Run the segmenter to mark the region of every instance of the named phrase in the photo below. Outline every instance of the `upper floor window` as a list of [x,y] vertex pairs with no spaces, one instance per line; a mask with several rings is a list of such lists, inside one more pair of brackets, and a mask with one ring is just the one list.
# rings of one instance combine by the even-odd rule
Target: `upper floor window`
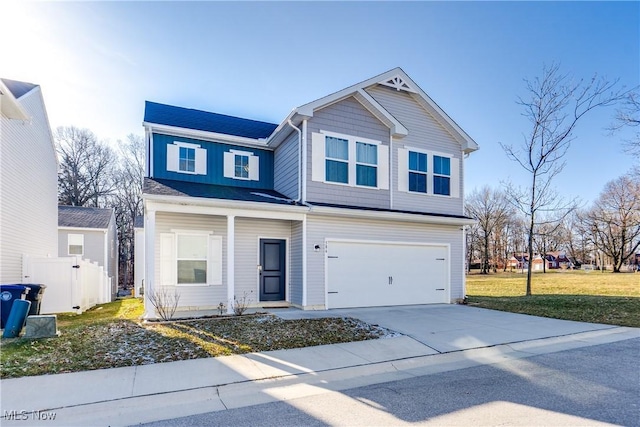
[[408,168],[409,179],[408,184],[408,190],[414,192],[427,193],[427,154],[413,151],[409,151]]
[[326,137],[325,142],[325,149],[326,165],[325,169],[326,173],[325,181],[334,182],[347,184],[349,181],[349,175],[348,171],[349,167],[349,141],[344,139],[332,137]]
[[377,150],[378,146],[374,144],[370,144],[362,142],[356,142],[356,185],[373,187],[377,187]]
[[80,256],[84,254],[84,235],[80,234],[68,234],[68,255],[80,255]]
[[232,149],[224,153],[224,177],[241,180],[246,180],[259,181],[259,157],[254,155],[252,152],[241,151]]
[[433,155],[434,174],[433,178],[434,184],[433,188],[434,194],[445,195],[449,196],[451,194],[450,181],[451,172],[450,167],[451,159],[447,157],[437,156],[439,155]]
[[388,146],[382,145],[380,141],[371,140],[364,138],[324,131],[318,133],[312,133],[312,180],[322,182],[369,188],[389,189],[388,164]]
[[186,147],[179,147],[179,171],[184,172],[195,172],[195,149]]
[[413,193],[419,193],[443,196],[455,197],[459,197],[459,159],[449,155],[440,153],[436,153],[426,150],[407,148],[398,148],[398,190]]
[[167,144],[167,170],[169,171],[187,174],[207,175],[207,150],[202,148],[199,144],[186,143],[180,141],[176,141],[171,144]]

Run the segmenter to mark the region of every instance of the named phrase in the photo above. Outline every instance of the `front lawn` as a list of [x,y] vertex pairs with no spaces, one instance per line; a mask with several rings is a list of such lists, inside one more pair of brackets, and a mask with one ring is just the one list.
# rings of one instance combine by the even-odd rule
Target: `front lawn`
[[553,271],[546,273],[534,273],[532,280],[532,296],[526,296],[526,273],[471,274],[467,276],[467,287],[468,303],[475,306],[492,309],[569,320],[625,326],[640,327],[640,273],[625,273],[570,271]]
[[334,318],[295,320],[283,320],[271,315],[247,315],[239,317],[222,317],[183,321],[142,323],[138,320],[142,313],[142,305],[139,299],[130,298],[99,306],[80,315],[58,315],[58,327],[61,337],[35,340],[23,339],[2,340],[0,344],[1,378],[48,374],[127,366],[282,349],[374,339],[386,335],[388,331],[351,318]]

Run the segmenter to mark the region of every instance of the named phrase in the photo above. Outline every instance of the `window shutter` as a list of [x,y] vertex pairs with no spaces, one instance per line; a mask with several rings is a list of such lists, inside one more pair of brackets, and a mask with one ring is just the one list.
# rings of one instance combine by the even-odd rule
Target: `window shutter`
[[230,152],[226,152],[225,151],[223,161],[224,159],[224,177],[230,178],[234,178],[235,175],[234,170],[235,154]]
[[378,145],[378,165],[377,170],[378,174],[377,178],[378,182],[378,188],[383,189],[389,189],[389,147],[384,145]]
[[251,155],[253,156],[249,156],[249,179],[253,181],[259,181],[259,156],[255,156]]
[[210,236],[209,249],[208,270],[208,285],[222,285],[222,236]]
[[325,182],[325,135],[318,133],[312,133],[312,180],[316,181]]
[[176,264],[177,264],[175,252],[175,235],[171,233],[160,233],[160,286],[176,286]]
[[398,178],[398,191],[408,192],[408,150],[403,148],[398,148],[398,166],[397,170]]
[[179,146],[174,144],[167,144],[167,171],[179,172]]
[[460,175],[459,158],[451,158],[450,161],[450,196],[456,198],[460,198]]
[[207,150],[203,148],[195,148],[195,174],[206,175],[207,173]]

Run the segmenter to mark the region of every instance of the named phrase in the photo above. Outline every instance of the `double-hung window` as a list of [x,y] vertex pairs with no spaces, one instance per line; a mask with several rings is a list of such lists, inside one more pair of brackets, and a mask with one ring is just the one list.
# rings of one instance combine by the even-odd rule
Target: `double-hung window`
[[259,181],[259,157],[252,152],[245,151],[234,149],[224,152],[224,177],[238,180]]
[[162,286],[195,286],[222,285],[222,236],[213,235],[206,231],[186,230],[175,230],[170,233],[160,233],[160,276],[158,283]]
[[451,161],[449,157],[434,155],[433,160],[434,173],[433,178],[433,188],[434,194],[450,196],[451,192],[450,186],[451,168],[450,163]]
[[331,132],[322,130],[318,133],[312,133],[312,181],[375,189],[389,189],[389,147],[376,140]]
[[177,284],[207,284],[208,243],[208,235],[177,234]]
[[418,148],[408,148],[398,148],[398,191],[413,193],[420,193],[434,196],[459,197],[460,187],[459,181],[460,169],[459,159],[451,155]]
[[166,165],[167,171],[195,175],[207,175],[207,150],[199,144],[190,143],[179,141],[175,141],[167,146],[167,160]]
[[411,192],[427,193],[427,178],[428,180],[427,171],[427,154],[413,151],[409,151],[408,156],[408,190]]
[[187,147],[179,147],[179,171],[184,172],[195,172],[195,149]]
[[325,150],[326,164],[325,169],[326,177],[326,181],[330,182],[348,184],[349,182],[349,140],[327,136],[325,140]]
[[377,145],[360,142],[356,142],[356,185],[362,186],[377,187]]

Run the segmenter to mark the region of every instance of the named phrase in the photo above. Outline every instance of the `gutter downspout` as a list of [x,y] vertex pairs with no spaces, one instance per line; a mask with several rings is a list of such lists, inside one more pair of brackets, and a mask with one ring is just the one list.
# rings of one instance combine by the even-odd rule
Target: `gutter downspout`
[[[287,122],[289,126],[290,126],[298,132],[299,145],[298,156],[298,190],[297,199],[293,200],[297,203],[302,200],[302,157],[303,159],[302,150],[302,131],[292,123],[291,119],[288,119]],[[306,119],[305,122],[306,125]]]

